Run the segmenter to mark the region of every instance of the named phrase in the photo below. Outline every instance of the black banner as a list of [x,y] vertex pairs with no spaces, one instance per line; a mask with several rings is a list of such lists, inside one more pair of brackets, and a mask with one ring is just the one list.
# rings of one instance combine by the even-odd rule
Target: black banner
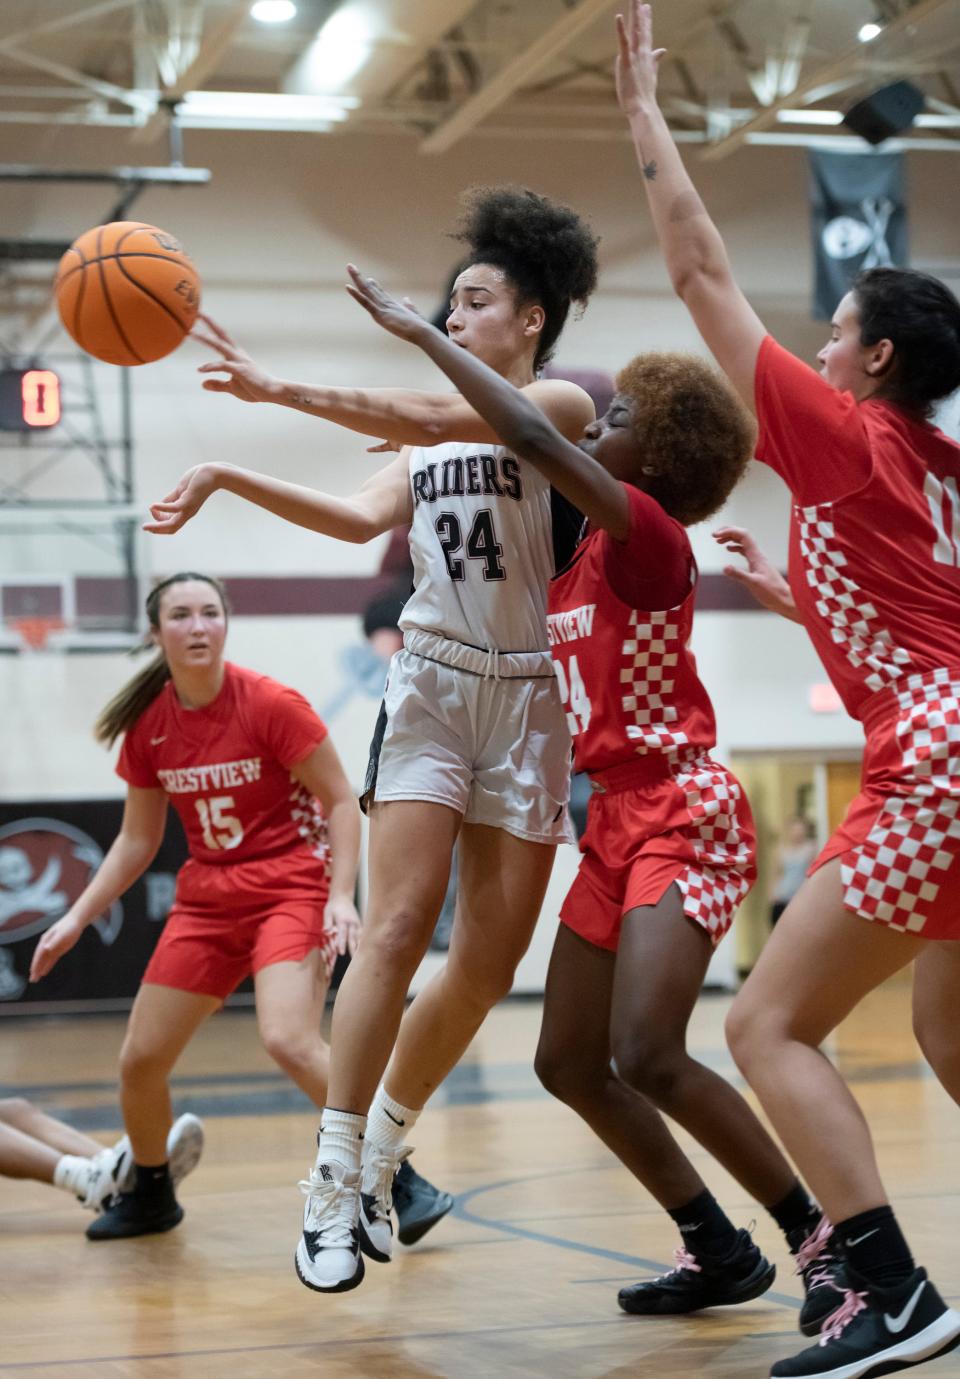
[[873,267],[905,266],[908,258],[908,236],[903,155],[898,153],[847,153],[809,149],[811,216],[815,272],[812,314],[815,319],[830,319],[858,272]]
[[41,1002],[131,998],[136,992],[173,900],[176,874],[187,854],[180,823],[170,810],[163,844],[149,869],[111,909],[87,929],[74,949],[63,957],[50,974],[34,986],[26,981],[31,958],[39,936],[63,914],[81,893],[119,831],[123,810],[123,800],[0,803],[0,1000],[7,1010]]

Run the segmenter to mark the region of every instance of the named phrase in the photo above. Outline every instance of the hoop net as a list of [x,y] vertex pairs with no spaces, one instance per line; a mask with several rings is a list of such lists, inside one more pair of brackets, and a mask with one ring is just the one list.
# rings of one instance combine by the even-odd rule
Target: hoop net
[[29,651],[42,651],[47,649],[48,641],[52,634],[63,629],[65,624],[61,618],[53,616],[34,616],[15,617],[8,622],[10,626],[20,639],[24,650]]

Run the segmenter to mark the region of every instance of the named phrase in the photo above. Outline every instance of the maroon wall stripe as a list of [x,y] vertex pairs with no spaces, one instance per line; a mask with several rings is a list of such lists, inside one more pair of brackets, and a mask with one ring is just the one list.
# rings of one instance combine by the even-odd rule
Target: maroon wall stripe
[[[226,581],[234,614],[242,616],[360,615],[374,598],[397,587],[396,579],[381,574],[355,577],[335,576],[227,576]],[[79,625],[96,620],[116,621],[128,613],[128,583],[120,577],[76,577],[75,582],[76,609]],[[742,585],[722,574],[705,574],[700,577],[696,605],[698,611],[763,612]],[[55,586],[31,586],[25,582],[0,583],[0,607],[5,617],[33,614],[61,613],[59,589]]]

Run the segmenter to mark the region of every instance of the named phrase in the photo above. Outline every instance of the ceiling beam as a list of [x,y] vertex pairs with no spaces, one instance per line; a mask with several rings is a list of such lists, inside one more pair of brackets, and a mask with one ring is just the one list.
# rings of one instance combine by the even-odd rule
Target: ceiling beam
[[601,14],[610,10],[610,0],[580,0],[518,56],[507,63],[475,93],[464,101],[452,116],[435,128],[420,144],[420,152],[433,154],[445,152],[530,79],[548,62],[566,49],[575,38]]
[[8,45],[16,45],[34,38],[93,20],[119,9],[130,8],[137,0],[101,0],[101,3],[85,6],[15,33],[7,35],[0,43],[0,51]]
[[46,72],[70,83],[82,90],[91,91],[105,99],[125,105],[145,116],[155,108],[156,100],[154,94],[124,88],[104,81],[75,69],[18,48],[8,41],[0,41],[0,51],[19,62]]
[[723,138],[712,144],[702,154],[704,159],[714,161],[724,158],[748,141],[748,136],[765,128],[775,122],[779,110],[802,103],[812,92],[825,85],[850,76],[863,66],[868,65],[873,52],[899,34],[917,25],[956,0],[917,0],[912,6],[894,18],[870,44],[857,43],[834,61],[816,69],[790,93],[781,96]]
[[[213,73],[241,25],[245,22],[249,14],[249,0],[241,0],[231,6],[221,20],[203,40],[194,58],[180,74],[174,85],[162,92],[164,102],[176,101],[188,91],[202,89],[204,82]],[[171,121],[169,103],[151,114],[148,120],[133,133],[131,143],[148,142],[157,137]]]

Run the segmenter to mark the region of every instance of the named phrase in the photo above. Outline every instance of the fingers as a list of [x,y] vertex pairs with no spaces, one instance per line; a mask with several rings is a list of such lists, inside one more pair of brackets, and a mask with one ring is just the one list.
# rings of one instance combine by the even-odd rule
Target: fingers
[[374,304],[365,292],[351,284],[345,284],[348,295],[372,315],[375,315]]
[[244,361],[223,360],[209,361],[197,366],[197,372],[204,373],[221,373],[233,378],[236,374]]
[[232,338],[224,328],[210,316],[206,313],[200,312],[196,319],[202,321],[208,328],[213,336],[214,336],[221,342],[231,348],[235,348],[235,343]]
[[162,536],[175,534],[184,524],[184,519],[182,519],[178,516],[165,519],[156,519],[152,522],[144,523],[141,529],[145,532]]
[[32,982],[38,981],[50,971],[57,961],[58,954],[53,943],[48,943],[46,935],[38,945],[34,953],[30,968],[29,979]]
[[722,572],[754,593],[766,587],[763,578],[747,568],[736,566],[726,566]]
[[143,524],[142,529],[152,534],[165,535],[172,535],[182,527],[188,519],[180,506],[166,502],[149,505],[153,521]]

